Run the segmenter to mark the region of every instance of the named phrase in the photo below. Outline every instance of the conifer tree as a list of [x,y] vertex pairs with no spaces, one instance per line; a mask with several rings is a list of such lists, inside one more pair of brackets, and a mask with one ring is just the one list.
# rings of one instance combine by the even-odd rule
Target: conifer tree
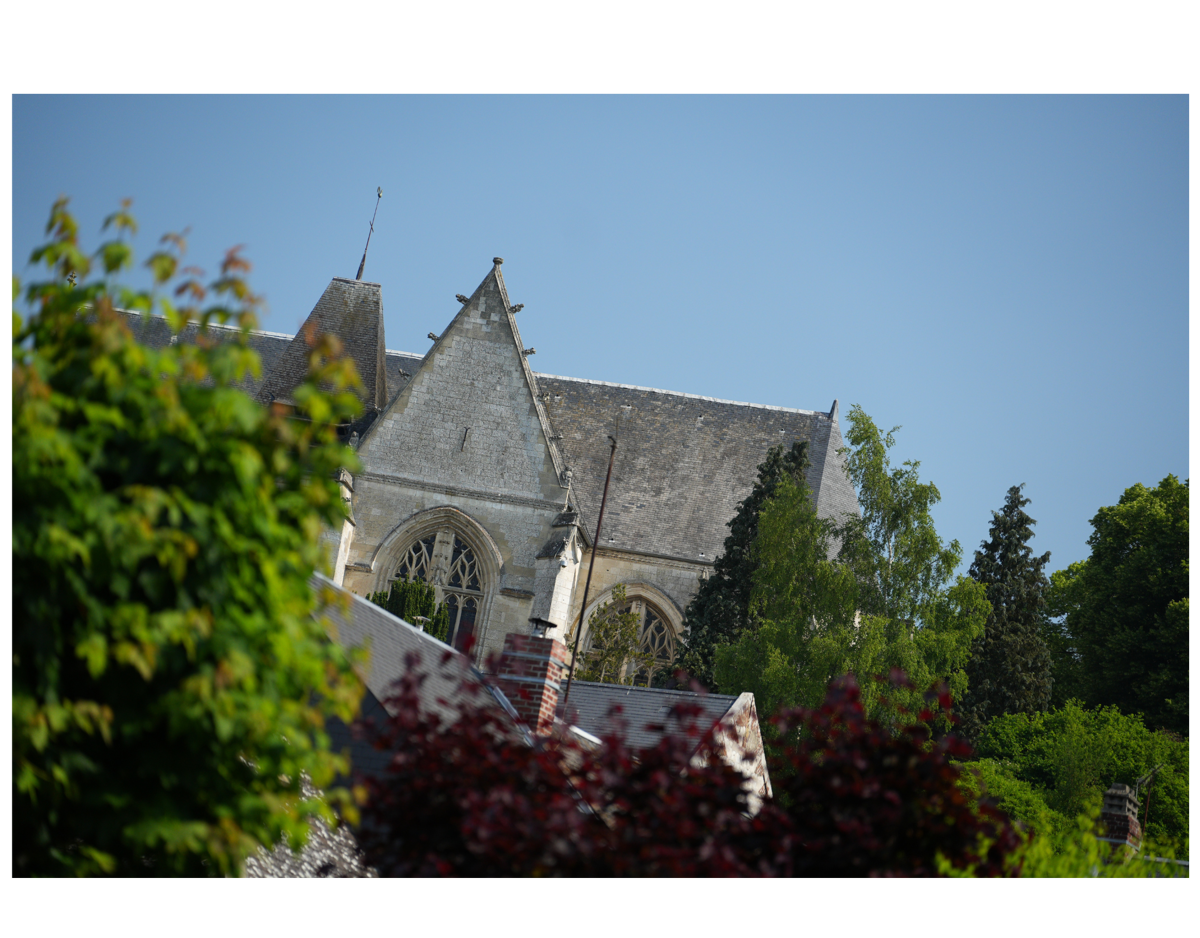
[[992,609],[982,635],[976,639],[967,668],[968,691],[960,709],[962,733],[974,739],[992,717],[1014,713],[1033,713],[1045,710],[1050,705],[1052,685],[1050,652],[1040,633],[1048,581],[1043,570],[1051,555],[1034,556],[1028,542],[1034,535],[1032,528],[1036,522],[1023,509],[1031,501],[1020,494],[1024,484],[1009,488],[1003,509],[994,512],[988,540],[981,543],[969,572],[972,579],[984,586]]
[[427,633],[442,641],[447,641],[449,626],[448,611],[444,603],[438,604],[434,587],[420,580],[405,579],[393,581],[389,591],[372,592],[367,597],[370,601],[410,624],[417,624],[417,618],[430,620],[424,626]]
[[[734,642],[749,623],[749,609],[755,563],[751,554],[751,547],[758,533],[759,514],[764,503],[771,498],[785,472],[800,482],[809,464],[806,441],[795,441],[790,450],[785,453],[782,445],[773,446],[764,462],[758,466],[758,478],[750,495],[740,503],[736,515],[727,525],[731,531],[724,543],[724,552],[715,562],[711,575],[704,580],[685,613],[686,644],[675,665],[708,688],[716,689],[713,673],[715,647]],[[674,681],[667,668],[656,677],[656,684]]]

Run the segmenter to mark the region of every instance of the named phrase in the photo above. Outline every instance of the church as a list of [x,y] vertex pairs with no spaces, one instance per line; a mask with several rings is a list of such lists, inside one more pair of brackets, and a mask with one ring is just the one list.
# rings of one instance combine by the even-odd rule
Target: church
[[[456,295],[458,309],[424,354],[387,350],[380,284],[334,276],[296,336],[255,330],[247,340],[262,361],[261,380],[246,379],[245,390],[264,404],[296,405],[292,395],[307,371],[310,335],[336,334],[361,375],[362,415],[338,431],[359,457],[359,471],[337,474],[348,515],[340,530],[325,531],[332,578],[314,574],[313,591],[339,586],[352,593],[347,612],[326,608],[344,647],[368,647],[361,715],[384,717],[390,688],[412,657],[450,669],[423,685],[421,706],[452,722],[456,697],[470,687],[522,738],[565,732],[595,745],[619,723],[633,749],[655,746],[673,705],[687,699],[719,726],[717,755],[744,775],[751,806],[772,794],[754,697],[651,688],[656,670],[669,668],[684,635],[684,611],[723,549],[728,523],[757,480],[757,468],[772,447],[807,440],[810,463],[806,478],[820,516],[839,519],[859,511],[844,465],[836,399],[828,412],[749,403],[534,372],[516,320],[523,305],[511,303],[498,256],[471,296]],[[585,623],[622,586],[649,663],[625,678],[636,686],[576,681],[564,692],[575,630],[583,612],[582,654],[590,647]],[[248,859],[246,873],[253,876],[370,876],[351,831],[314,824],[311,843],[298,855],[283,847]],[[364,599],[404,577],[431,583],[450,614],[447,643],[464,654],[455,656],[441,641]],[[348,751],[354,773],[376,774],[387,762],[337,720],[329,721],[333,749]],[[195,324],[173,337],[165,320],[129,314],[139,339],[149,345],[195,341]],[[598,543],[594,542],[607,480],[608,489]]]
[[[836,399],[828,412],[731,401],[658,389],[536,373],[517,324],[522,305],[511,303],[498,256],[472,295],[455,297],[458,308],[424,354],[386,349],[381,284],[334,277],[295,336],[256,331],[250,341],[262,358],[262,380],[246,389],[263,401],[287,404],[307,365],[306,331],[338,335],[361,375],[363,414],[344,434],[362,462],[360,472],[341,474],[342,495],[352,510],[341,530],[327,532],[334,582],[361,596],[388,589],[398,577],[419,578],[433,585],[450,612],[450,642],[482,666],[511,633],[528,634],[531,618],[547,621],[546,637],[570,644],[580,611],[610,457],[611,476],[580,646],[587,649],[586,621],[623,584],[653,664],[636,675],[638,684],[650,683],[655,669],[668,667],[684,635],[684,610],[723,549],[728,523],[751,488],[770,447],[809,441],[808,481],[819,516],[839,519],[859,509],[845,470]],[[167,340],[164,322],[144,324]]]

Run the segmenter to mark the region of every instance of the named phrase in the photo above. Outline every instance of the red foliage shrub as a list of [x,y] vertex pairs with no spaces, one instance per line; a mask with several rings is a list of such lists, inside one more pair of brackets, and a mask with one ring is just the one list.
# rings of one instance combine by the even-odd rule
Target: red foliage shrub
[[[1020,835],[1002,812],[965,794],[958,784],[960,771],[949,759],[969,759],[972,749],[953,733],[931,743],[926,726],[940,715],[950,716],[951,698],[945,690],[925,694],[927,707],[912,724],[891,730],[864,716],[858,684],[849,675],[833,682],[821,708],[786,711],[772,720],[788,742],[771,768],[775,795],[786,804],[793,838],[791,875],[840,876],[883,875],[936,876],[939,853],[957,869],[975,868],[976,875],[992,876],[1009,874],[1004,858],[1021,844]],[[911,687],[902,672],[894,671],[890,679],[894,686]]]
[[1019,844],[1018,834],[996,810],[970,801],[955,785],[958,770],[947,760],[970,751],[952,736],[929,745],[913,728],[893,733],[864,718],[853,680],[836,681],[821,709],[786,713],[776,719],[786,741],[773,771],[777,796],[751,817],[741,774],[712,755],[713,734],[723,730],[698,724],[700,707],[679,704],[669,713],[670,729],[653,749],[631,751],[618,728],[597,747],[584,746],[568,733],[540,739],[519,732],[495,709],[468,703],[451,723],[421,711],[418,663],[414,658],[387,704],[393,715],[380,726],[359,726],[376,748],[392,754],[384,774],[363,780],[369,792],[358,837],[370,863],[384,876],[473,875],[699,876],[812,875],[934,875],[939,851],[956,866],[976,865],[982,874],[1002,874],[1004,855]]

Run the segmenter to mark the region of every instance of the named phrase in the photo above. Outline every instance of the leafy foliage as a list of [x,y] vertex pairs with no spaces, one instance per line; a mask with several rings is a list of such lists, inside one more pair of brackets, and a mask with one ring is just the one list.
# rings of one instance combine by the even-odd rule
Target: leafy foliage
[[[345,515],[332,474],[355,457],[336,441],[333,423],[359,406],[351,392],[323,393],[317,385],[326,380],[344,389],[358,382],[352,366],[328,337],[313,344],[309,377],[294,395],[310,419],[298,421],[255,404],[236,384],[260,364],[244,340],[258,302],[242,277],[249,266],[234,249],[226,256],[216,279],[206,287],[195,268],[178,269],[185,239],[169,234],[148,262],[160,290],[182,275],[173,295],[183,303],[118,287],[112,279],[133,262],[127,236],[137,230],[126,204],[104,222],[119,234],[89,258],[78,245],[77,224],[61,199],[52,210],[48,243],[32,253],[53,275],[27,287],[28,320],[13,312],[13,856],[18,875],[196,875],[237,873],[246,853],[285,834],[298,845],[314,813],[333,819],[328,806],[300,795],[301,774],[324,786],[345,763],[330,753],[323,728],[326,710],[349,720],[361,691],[347,663],[312,615],[315,601],[307,579],[325,561],[318,537],[323,525],[340,526]],[[175,332],[198,320],[198,338],[157,351],[139,345],[119,308],[164,312]],[[214,321],[240,325],[233,341],[216,341],[207,328]]]
[[1022,877],[1164,878],[1189,878],[1188,867],[1173,863],[1175,852],[1170,846],[1156,845],[1152,854],[1144,850],[1139,854],[1126,858],[1115,855],[1112,846],[1095,837],[1096,820],[1088,816],[1079,816],[1069,832],[1055,840],[1034,834],[1015,855]]
[[496,709],[469,702],[455,720],[447,723],[421,711],[419,660],[414,656],[387,704],[391,715],[384,724],[359,724],[374,746],[391,754],[385,775],[365,779],[368,794],[359,841],[370,863],[384,876],[674,875],[751,874],[742,842],[748,833],[762,826],[745,818],[747,803],[740,775],[718,760],[692,766],[690,757],[701,742],[702,730],[694,724],[700,708],[680,708],[669,719],[684,726],[681,735],[667,734],[657,748],[633,755],[616,734],[601,749],[585,748],[570,737],[537,738],[529,744]]
[[[1010,871],[1005,859],[1022,841],[1004,815],[991,805],[970,798],[959,783],[960,770],[951,761],[969,754],[971,749],[953,733],[930,744],[927,726],[949,718],[951,698],[945,687],[922,694],[926,707],[910,715],[901,705],[897,712],[909,718],[895,727],[867,718],[857,683],[849,676],[834,682],[822,706],[786,712],[777,719],[781,737],[798,741],[784,748],[781,764],[772,771],[777,793],[784,798],[797,840],[792,869],[796,875],[842,876],[878,874],[932,876],[944,865],[979,875],[1002,875]],[[884,686],[886,693],[916,690],[900,671],[893,672]]]
[[447,641],[449,630],[449,616],[445,603],[437,603],[435,587],[420,581],[405,578],[392,583],[389,591],[372,592],[367,599],[410,624],[417,624],[417,618],[430,620],[424,627],[429,634],[441,641]]
[[[649,667],[654,657],[640,649],[639,615],[627,607],[627,598],[624,583],[613,587],[611,600],[600,605],[588,620],[589,651],[579,664],[576,676],[578,680],[632,685],[640,668]],[[574,634],[573,630],[566,643],[571,646]]]
[[1035,557],[1028,545],[1035,522],[1023,509],[1030,501],[1021,494],[1022,485],[1009,488],[1003,510],[994,513],[989,538],[981,544],[970,570],[971,577],[985,587],[991,610],[983,635],[976,639],[967,667],[968,691],[960,709],[963,720],[961,732],[973,739],[993,716],[1009,713],[1043,711],[1050,703],[1052,684],[1050,654],[1041,632],[1048,581],[1043,571],[1051,554]]
[[1068,629],[1067,614],[1072,606],[1075,580],[1083,570],[1086,562],[1074,562],[1065,569],[1052,572],[1044,596],[1046,604],[1039,628],[1039,633],[1048,650],[1052,681],[1050,706],[1056,708],[1064,706],[1070,699],[1084,700],[1087,695],[1086,676],[1077,641]]
[[847,518],[841,532],[844,539],[839,559],[854,570],[860,582],[860,607],[865,614],[918,622],[938,603],[961,558],[961,547],[957,541],[944,544],[936,531],[930,509],[941,500],[935,484],[919,482],[919,461],[906,461],[900,468],[892,468],[888,451],[894,446],[896,426],[884,434],[857,403],[848,413],[846,470],[856,489],[861,518]]
[[751,557],[758,562],[752,574],[753,591],[750,605],[754,624],[742,632],[735,642],[716,648],[714,678],[725,693],[753,692],[760,711],[771,714],[782,707],[819,704],[832,677],[844,673],[855,637],[857,585],[851,571],[827,558],[834,529],[832,522],[818,518],[803,477],[796,481],[786,476],[778,482],[773,497],[763,504]]
[[[990,609],[985,590],[978,582],[953,574],[961,558],[961,547],[956,540],[945,545],[936,531],[930,509],[941,500],[935,484],[919,482],[919,462],[909,461],[894,469],[888,455],[898,426],[884,434],[858,404],[848,414],[846,465],[857,492],[862,517],[848,519],[839,532],[843,541],[838,560],[854,571],[858,584],[861,621],[854,645],[852,671],[860,676],[885,674],[895,667],[904,670],[916,688],[923,689],[944,680],[954,700],[962,700],[967,690],[966,666],[974,640],[982,633]],[[911,710],[917,702],[909,696],[903,701]],[[950,724],[944,718],[938,724],[944,731]]]
[[[711,574],[703,580],[685,613],[686,644],[681,649],[676,665],[707,688],[717,688],[714,674],[715,650],[718,646],[734,642],[749,624],[749,607],[756,562],[752,553],[752,546],[758,533],[759,513],[784,476],[800,481],[809,465],[806,441],[796,441],[785,454],[782,445],[773,447],[758,468],[758,478],[750,494],[739,504],[737,512],[728,524],[731,534],[725,539],[723,554],[715,561]],[[668,668],[658,674],[656,683],[667,685],[675,681]]]
[[1153,779],[1148,797],[1143,790],[1141,819],[1146,838],[1164,844],[1185,844],[1189,836],[1189,766],[1187,741],[1149,730],[1137,715],[1127,715],[1112,707],[1085,708],[1073,700],[1064,707],[1043,713],[1005,715],[991,720],[977,742],[979,762],[971,764],[983,769],[988,791],[1011,816],[1050,836],[1054,844],[1073,831],[1076,818],[1098,809],[1103,791],[1116,781],[1131,785],[1160,764],[1164,766]]
[[[945,870],[970,870],[981,876],[1013,872],[1005,857],[1021,844],[1016,831],[999,812],[965,795],[950,758],[967,750],[952,737],[931,745],[919,724],[894,733],[866,717],[853,679],[837,682],[820,708],[784,714],[785,737],[796,741],[783,749],[789,775],[783,798],[766,800],[751,817],[742,775],[712,755],[716,730],[697,723],[702,711],[694,705],[677,705],[667,717],[668,730],[655,748],[631,752],[619,727],[598,746],[584,746],[564,735],[525,741],[495,709],[468,703],[454,720],[444,722],[421,712],[419,661],[414,656],[391,701],[385,724],[361,724],[359,730],[390,757],[384,774],[364,780],[368,790],[360,839],[370,863],[384,875],[586,875],[590,876],[805,875],[932,875]],[[943,711],[947,698],[929,702]]]
[[1162,727],[1183,735],[1188,733],[1189,667],[1189,600],[1188,521],[1189,483],[1169,475],[1152,490],[1136,484],[1125,491],[1117,505],[1102,508],[1093,519],[1089,558],[1051,581],[1051,612],[1066,615],[1062,628],[1067,640],[1064,644],[1078,655],[1079,666],[1073,675],[1082,686],[1084,700],[1092,704],[1115,705],[1125,712],[1142,712],[1151,728]]
[[[764,708],[818,704],[830,679],[848,672],[860,677],[862,702],[873,719],[892,719],[889,710],[899,703],[915,713],[922,709],[922,691],[943,680],[957,699],[966,689],[965,667],[972,641],[982,631],[988,608],[983,587],[968,578],[950,579],[961,552],[956,542],[943,546],[928,511],[937,498],[936,488],[919,482],[914,462],[892,471],[886,453],[894,441],[891,432],[885,438],[857,404],[850,412],[848,472],[858,488],[862,517],[848,519],[839,527],[818,518],[803,481],[781,480],[762,509],[753,549],[751,615],[757,622],[734,643],[718,650],[716,675],[723,693],[753,691]],[[885,704],[879,684],[867,679],[896,669],[907,672],[913,688],[894,687]],[[829,547],[840,537],[842,544],[837,563],[828,561]],[[939,728],[949,730],[950,722],[943,718]]]

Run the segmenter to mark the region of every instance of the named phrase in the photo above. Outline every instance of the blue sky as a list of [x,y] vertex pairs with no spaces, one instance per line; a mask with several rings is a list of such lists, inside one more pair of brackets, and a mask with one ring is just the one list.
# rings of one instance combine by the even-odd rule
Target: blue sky
[[458,309],[454,293],[471,293],[498,254],[538,371],[815,410],[858,403],[884,427],[901,424],[894,459],[916,459],[944,496],[935,513],[942,537],[961,540],[968,564],[1009,486],[1024,481],[1037,524],[1034,549],[1052,551],[1051,570],[1086,557],[1090,518],[1132,484],[1188,475],[1188,106],[1186,97],[452,97],[15,97],[13,101],[13,270],[23,277],[55,196],[68,194],[88,245],[99,244],[99,224],[124,196],[133,197],[143,259],[160,233],[191,227],[189,259],[212,271],[226,247],[245,243],[254,285],[269,301],[265,329],[294,332],[333,276],[355,276],[378,186],[384,190],[364,278],[382,282],[388,347],[421,354]]

